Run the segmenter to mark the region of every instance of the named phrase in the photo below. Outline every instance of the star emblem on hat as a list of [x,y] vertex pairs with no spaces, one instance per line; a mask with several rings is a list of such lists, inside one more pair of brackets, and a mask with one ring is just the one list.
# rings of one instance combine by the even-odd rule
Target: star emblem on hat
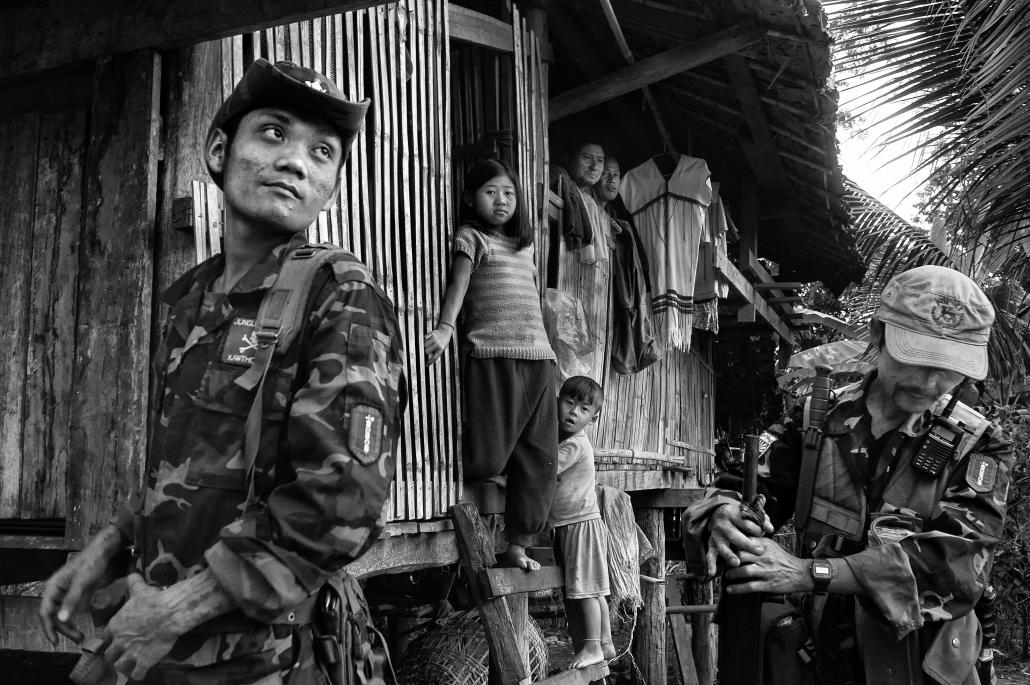
[[306,81],[304,82],[307,86],[322,93],[326,93],[327,89],[325,85],[319,80],[315,79],[316,80]]

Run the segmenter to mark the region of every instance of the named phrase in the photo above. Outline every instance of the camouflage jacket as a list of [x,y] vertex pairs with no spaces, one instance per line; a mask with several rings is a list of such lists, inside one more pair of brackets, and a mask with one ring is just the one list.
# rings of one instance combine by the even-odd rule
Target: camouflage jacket
[[[837,403],[828,414],[816,481],[836,483],[836,500],[861,501],[866,515],[865,534],[881,504],[882,493],[897,490],[896,482],[909,479],[913,501],[892,501],[894,507],[911,507],[931,489],[932,510],[922,520],[922,531],[895,542],[870,545],[865,537],[836,551],[818,545],[815,556],[844,556],[866,593],[860,604],[877,616],[893,644],[910,634],[917,636],[925,656],[938,634],[947,633],[948,652],[975,653],[978,646],[977,627],[972,612],[986,584],[995,545],[1002,532],[1013,456],[1011,445],[998,426],[991,424],[954,467],[937,481],[907,469],[895,469],[903,453],[916,449],[930,426],[931,412],[912,416],[898,428],[874,439],[864,397],[872,375],[863,382],[839,391]],[[763,438],[767,468],[759,487],[768,495],[767,512],[777,528],[793,516],[802,458],[802,426],[787,420],[771,428]],[[820,650],[833,650],[832,644],[854,643],[855,628],[851,597],[830,594],[827,606],[834,619],[820,624]],[[700,544],[708,514],[721,503],[740,500],[737,493],[711,488],[704,499],[688,509],[688,538]],[[861,673],[862,666],[845,663],[857,655],[838,654],[834,682],[850,682],[847,673]],[[986,484],[979,469],[969,467],[986,464],[993,478]],[[952,672],[944,682],[963,682],[965,673]],[[955,671],[967,665],[950,662],[945,668]],[[923,670],[935,669],[932,658],[923,662]],[[875,682],[896,682],[885,675],[878,675]]]
[[288,349],[276,353],[264,386],[263,423],[255,472],[255,501],[247,501],[248,484],[242,457],[244,426],[254,396],[233,383],[250,365],[255,350],[254,321],[260,302],[277,276],[286,253],[305,242],[299,237],[279,246],[241,278],[228,295],[207,290],[225,266],[221,254],[197,266],[169,288],[162,298],[169,308],[165,334],[155,360],[160,396],[150,445],[145,486],[138,503],[117,514],[113,523],[136,542],[141,573],[151,585],[168,586],[209,567],[238,609],[234,630],[251,625],[256,633],[231,639],[232,644],[210,639],[217,629],[184,636],[168,658],[197,666],[270,646],[267,625],[315,592],[330,574],[365,552],[381,532],[395,466],[394,457],[406,395],[402,338],[391,302],[356,258],[343,251],[316,277],[308,302],[308,323]]

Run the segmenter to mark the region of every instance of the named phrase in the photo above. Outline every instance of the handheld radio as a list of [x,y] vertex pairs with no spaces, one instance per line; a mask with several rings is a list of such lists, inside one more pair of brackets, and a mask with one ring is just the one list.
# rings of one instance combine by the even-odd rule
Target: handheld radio
[[944,410],[940,415],[934,417],[930,428],[912,461],[913,468],[925,475],[936,478],[941,474],[945,466],[955,454],[964,432],[962,426],[950,418],[960,393],[968,379],[964,379],[954,390],[952,396]]

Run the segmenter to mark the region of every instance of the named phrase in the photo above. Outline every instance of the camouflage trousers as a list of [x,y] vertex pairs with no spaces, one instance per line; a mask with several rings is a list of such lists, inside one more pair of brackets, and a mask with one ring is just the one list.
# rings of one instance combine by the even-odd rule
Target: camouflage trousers
[[274,647],[265,651],[235,656],[225,660],[200,666],[193,666],[166,660],[153,667],[143,681],[127,681],[126,685],[329,685],[321,669],[315,662],[311,639],[311,630],[306,626],[275,626],[276,638]]

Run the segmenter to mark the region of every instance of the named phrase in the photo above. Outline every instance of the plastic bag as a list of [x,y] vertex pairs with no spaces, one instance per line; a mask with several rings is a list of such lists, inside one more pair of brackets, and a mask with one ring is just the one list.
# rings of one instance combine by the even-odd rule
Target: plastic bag
[[595,337],[589,326],[582,302],[576,297],[568,293],[549,287],[546,291],[542,309],[544,321],[550,343],[555,353],[561,382],[572,376],[591,374],[590,359],[594,351]]

